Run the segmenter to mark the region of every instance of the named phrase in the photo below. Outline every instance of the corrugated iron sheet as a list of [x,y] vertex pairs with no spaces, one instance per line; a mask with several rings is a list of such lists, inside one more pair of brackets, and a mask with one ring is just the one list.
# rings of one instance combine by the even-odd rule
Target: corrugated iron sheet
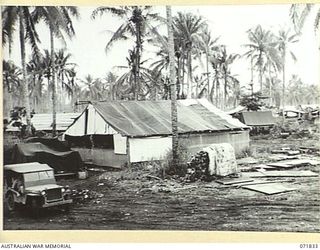
[[[160,101],[130,101],[102,102],[94,103],[94,106],[98,112],[105,120],[109,124],[115,129],[124,135],[133,136],[167,135],[171,134],[171,104],[169,100],[162,100]],[[205,105],[201,104],[201,100],[192,100],[192,102],[182,101],[178,101],[178,127],[179,133],[211,131],[216,131],[237,130],[245,128],[247,126],[238,122],[230,122],[231,117],[223,113],[218,114],[209,110],[207,106],[209,102]]]

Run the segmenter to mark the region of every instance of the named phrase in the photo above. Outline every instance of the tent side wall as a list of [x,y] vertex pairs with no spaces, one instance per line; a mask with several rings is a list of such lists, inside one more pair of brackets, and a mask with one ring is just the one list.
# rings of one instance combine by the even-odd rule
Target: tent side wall
[[[236,154],[240,154],[241,152],[249,147],[249,130],[242,130],[244,131],[225,132],[213,133],[191,134],[187,134],[179,135],[180,140],[180,144],[186,147],[191,154],[193,154],[210,145],[216,143],[230,143],[233,147]],[[171,148],[171,137],[169,136],[167,137],[156,137],[134,138],[129,138],[130,146],[130,162],[139,162],[153,160],[158,160],[163,159]]]
[[167,136],[165,137],[156,137],[134,138],[129,138],[130,163],[131,162],[139,162],[153,160],[159,160],[164,158],[168,152],[169,151],[170,151],[172,147],[171,145],[172,141],[171,137]]
[[78,151],[81,157],[84,162],[88,162],[99,166],[112,167],[119,167],[119,168],[124,165],[127,161],[128,159],[126,153],[125,155],[121,154],[115,154],[113,149],[105,149],[93,148],[95,149],[81,148],[75,147],[71,149],[77,151]]

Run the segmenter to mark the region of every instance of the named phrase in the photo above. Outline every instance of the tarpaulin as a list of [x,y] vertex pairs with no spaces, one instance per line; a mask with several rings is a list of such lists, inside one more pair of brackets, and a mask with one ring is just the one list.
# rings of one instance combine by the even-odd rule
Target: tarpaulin
[[34,142],[32,143],[26,143],[16,144],[13,151],[12,158],[12,163],[17,163],[34,162],[45,163],[52,167],[56,172],[60,171],[69,172],[77,172],[82,166],[82,161],[80,156],[78,152],[67,150],[69,151],[58,151],[50,147],[39,142]]
[[219,144],[213,144],[208,147],[205,148],[201,151],[207,152],[209,157],[209,171],[210,175],[225,176],[237,173],[237,165],[235,157],[235,153],[233,148],[231,144],[227,143],[221,143]]

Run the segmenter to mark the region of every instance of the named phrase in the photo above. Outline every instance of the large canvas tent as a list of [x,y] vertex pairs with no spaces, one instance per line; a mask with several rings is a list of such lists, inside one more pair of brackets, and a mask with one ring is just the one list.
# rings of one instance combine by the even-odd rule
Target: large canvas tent
[[[109,166],[119,166],[127,162],[137,162],[162,159],[171,148],[171,127],[170,100],[162,100],[160,101],[131,101],[101,102],[89,104],[82,113],[66,131],[63,137],[77,150],[78,150],[85,161],[91,161],[95,164]],[[249,143],[248,127],[215,107],[205,99],[196,99],[192,100],[178,100],[178,126],[179,136],[181,144],[187,147],[190,152],[194,152],[210,144],[215,143],[227,142],[232,144],[236,152],[239,152],[247,147]]]

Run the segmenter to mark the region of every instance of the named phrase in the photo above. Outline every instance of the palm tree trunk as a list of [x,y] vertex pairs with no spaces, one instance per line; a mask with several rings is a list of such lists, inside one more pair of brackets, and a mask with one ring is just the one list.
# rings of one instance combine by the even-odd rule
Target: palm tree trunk
[[26,130],[26,136],[32,135],[31,134],[31,123],[30,110],[29,89],[27,78],[26,67],[26,63],[25,59],[26,55],[25,50],[25,36],[24,32],[25,28],[24,29],[23,12],[22,7],[19,7],[19,38],[20,42],[21,58],[22,70],[23,80],[22,89],[22,94],[26,111],[26,121],[27,125]]
[[282,112],[283,110],[282,115],[284,120],[284,116],[285,102],[285,68],[286,70],[285,66],[286,50],[286,48],[284,48],[283,55],[283,80],[282,95]]
[[140,26],[141,24],[139,20],[136,24],[136,66],[135,64],[136,69],[136,73],[135,80],[136,80],[135,87],[135,95],[134,99],[137,100],[138,100],[138,95],[141,84],[140,86],[140,69],[141,45],[141,28]]
[[251,79],[250,83],[251,87],[251,94],[253,97],[253,77],[254,73],[253,66],[253,57],[251,54]]
[[222,108],[225,109],[227,104],[227,72],[225,72],[224,79],[224,96],[223,100],[224,99]]
[[260,89],[261,94],[262,92],[263,87],[262,78],[263,78],[262,75],[262,65],[260,65],[259,74]]
[[269,104],[271,108],[272,105],[272,87],[273,83],[271,73],[271,68],[270,63],[268,69],[269,67],[269,96],[270,100]]
[[174,43],[173,36],[172,19],[171,8],[170,6],[166,6],[167,23],[168,35],[169,58],[170,70],[171,93],[171,114],[172,136],[172,147],[173,161],[173,165],[176,166],[179,155],[178,154],[178,125],[177,127],[178,119],[177,109],[176,90],[176,77],[174,55]]
[[52,93],[52,116],[53,120],[52,125],[52,136],[55,137],[56,135],[56,95],[55,76],[55,64],[54,45],[54,38],[53,29],[54,28],[50,27],[50,37],[51,51],[52,69],[51,81]]
[[207,82],[207,98],[209,101],[209,92],[210,84],[209,69],[209,58],[207,50],[206,52],[206,66]]
[[177,73],[178,74],[177,78],[178,84],[181,86],[179,87],[180,91],[178,93],[179,96],[181,96],[183,91],[183,85],[182,87],[183,82],[181,80],[181,65],[182,67],[181,55],[176,59],[178,59],[177,62],[178,63],[177,68],[178,68]]
[[182,62],[182,72],[181,87],[182,85],[181,92],[182,93],[181,96],[185,95],[184,94],[184,89],[185,85],[184,87],[185,73],[185,58],[183,53]]
[[188,90],[187,97],[189,100],[192,96],[192,64],[191,51],[188,51],[188,56],[187,61],[188,73],[187,78]]

